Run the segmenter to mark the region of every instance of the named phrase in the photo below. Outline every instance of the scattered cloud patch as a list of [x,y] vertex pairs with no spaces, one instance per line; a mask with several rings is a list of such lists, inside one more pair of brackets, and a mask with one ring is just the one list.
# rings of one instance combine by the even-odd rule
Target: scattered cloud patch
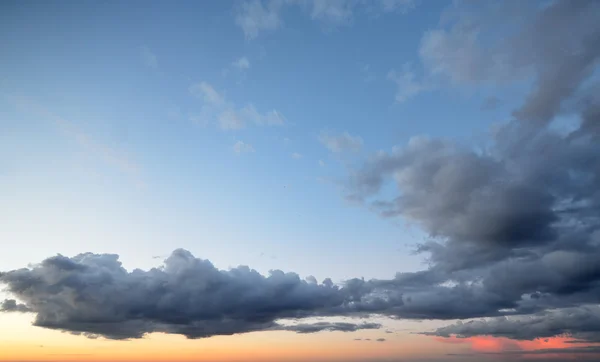
[[346,132],[336,135],[323,131],[318,138],[321,143],[332,152],[337,153],[348,151],[358,151],[362,148],[363,144],[362,138],[357,136],[353,136]]
[[304,157],[303,156],[303,155],[297,152],[295,152],[291,154],[291,157],[294,159],[298,160]]
[[395,99],[396,103],[402,103],[422,92],[426,91],[430,88],[422,81],[417,81],[414,73],[411,68],[410,64],[405,63],[400,71],[392,70],[388,73],[387,78],[396,84],[397,88]]
[[324,167],[326,165],[324,161],[322,160],[318,160],[318,164],[320,167]]
[[233,149],[233,151],[237,154],[250,153],[254,153],[255,151],[254,147],[251,145],[242,141],[238,141],[234,144]]
[[246,70],[250,68],[250,63],[247,57],[243,56],[232,63],[232,66],[237,69],[240,70]]
[[214,123],[221,129],[227,131],[234,131],[243,129],[252,124],[259,126],[280,126],[286,123],[285,117],[278,111],[274,109],[261,114],[251,102],[243,107],[239,108],[231,101],[226,99],[225,95],[219,92],[211,85],[206,82],[194,83],[189,88],[189,93],[203,101],[202,110],[198,113],[194,113],[190,118],[193,122],[204,125]]
[[235,9],[235,22],[242,30],[247,40],[255,39],[263,31],[274,31],[283,25],[282,12],[287,7],[298,7],[313,20],[317,21],[326,28],[333,28],[352,24],[356,12],[364,12],[374,14],[398,12],[403,14],[415,6],[414,1],[404,0],[386,0],[366,1],[344,0],[313,0],[309,1],[301,0],[254,0],[241,3]]

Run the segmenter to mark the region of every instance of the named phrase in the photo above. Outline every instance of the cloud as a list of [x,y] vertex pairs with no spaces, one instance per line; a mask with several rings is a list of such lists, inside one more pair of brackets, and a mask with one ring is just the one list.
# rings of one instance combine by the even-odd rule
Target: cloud
[[369,323],[357,324],[324,322],[286,326],[279,324],[278,320],[323,316],[361,315],[368,311],[389,308],[402,302],[398,299],[375,295],[365,297],[375,289],[353,281],[342,287],[334,285],[328,278],[318,285],[315,280],[305,281],[296,274],[275,270],[264,276],[244,265],[227,271],[216,269],[209,261],[196,258],[187,251],[179,249],[174,251],[165,261],[163,266],[146,271],[138,269],[129,272],[121,265],[118,255],[84,253],[71,258],[59,255],[47,259],[31,267],[0,273],[0,283],[5,284],[8,292],[19,298],[25,304],[3,303],[12,310],[18,307],[36,314],[34,325],[83,335],[93,338],[100,336],[113,339],[141,338],[145,333],[158,332],[186,335],[189,339],[256,331],[287,330],[302,333],[312,333],[324,330],[349,331],[380,328],[379,324]]
[[[467,336],[492,335],[518,339],[569,334],[586,341],[597,340],[595,304],[600,296],[600,145],[599,111],[595,72],[600,61],[600,50],[594,45],[600,37],[600,24],[595,20],[600,5],[593,1],[555,1],[542,8],[521,3],[456,3],[445,19],[443,28],[428,33],[423,40],[420,52],[429,75],[447,78],[451,84],[474,84],[506,81],[527,76],[532,77],[533,87],[513,113],[514,119],[496,127],[484,149],[476,149],[444,139],[414,137],[406,144],[374,155],[357,168],[350,170],[345,196],[361,203],[384,218],[397,218],[418,224],[429,236],[415,251],[425,255],[429,266],[426,270],[397,274],[395,279],[381,282],[395,285],[403,295],[404,304],[392,314],[402,318],[429,319],[467,319],[485,317],[484,321],[460,323],[436,330],[433,334],[444,336],[455,334]],[[520,26],[504,41],[490,37],[503,28],[506,19],[491,10],[502,10],[503,16],[516,11]],[[578,119],[572,130],[559,132],[551,126],[558,116]],[[390,183],[398,190],[392,197],[382,191]]]
[[533,340],[539,338],[553,337],[559,335],[567,335],[576,340],[583,340],[589,342],[600,342],[600,305],[587,305],[575,308],[568,308],[546,311],[527,316],[507,317],[470,321],[465,323],[461,322],[438,329],[434,332],[425,334],[448,337],[455,336],[462,338],[484,335],[498,337],[506,337],[521,340]]
[[146,46],[141,46],[140,49],[140,55],[144,64],[149,68],[153,69],[157,69],[158,67],[158,59],[156,55]]
[[318,160],[318,163],[320,167],[324,167],[325,166],[325,162],[322,160]]
[[291,154],[291,156],[292,158],[297,160],[302,158],[303,156],[303,155],[297,152],[295,152]]
[[254,153],[255,151],[254,147],[253,146],[242,141],[238,141],[234,144],[233,149],[236,154],[250,153]]
[[365,323],[359,324],[339,322],[317,322],[319,323],[307,324],[299,324],[291,326],[282,327],[281,330],[292,331],[299,333],[314,333],[324,331],[331,331],[354,332],[359,330],[368,329],[377,329],[381,328],[381,325],[376,323]]
[[66,136],[84,150],[89,156],[94,157],[103,163],[112,167],[131,178],[137,186],[143,187],[145,184],[141,174],[141,166],[134,161],[127,153],[122,150],[102,142],[97,139],[77,126],[75,122],[68,120],[57,115],[29,98],[20,96],[9,96],[8,99],[17,107],[23,111],[33,114],[52,123]]
[[376,339],[376,342],[384,342],[387,340],[384,338],[380,338]]
[[13,299],[7,299],[0,303],[0,312],[18,312],[22,313],[31,312],[31,309],[26,306],[26,305],[19,303],[18,303]]
[[352,136],[347,132],[337,135],[333,135],[325,131],[320,134],[318,138],[320,142],[332,152],[337,153],[347,151],[358,151],[362,148],[363,144],[362,138],[356,136]]
[[388,73],[387,78],[397,84],[397,92],[395,97],[396,103],[402,103],[420,93],[429,89],[429,87],[421,81],[415,80],[416,76],[408,63],[403,65],[403,67],[401,71],[392,70]]
[[318,22],[328,28],[333,28],[351,24],[358,9],[373,14],[398,12],[404,13],[416,6],[413,0],[388,0],[370,1],[336,0],[253,0],[242,3],[235,8],[235,22],[242,30],[247,40],[255,39],[263,31],[273,31],[283,26],[282,13],[286,7],[298,7],[303,13],[308,15],[311,19]]
[[246,39],[250,40],[256,38],[262,30],[275,30],[281,25],[280,12],[282,1],[273,1],[265,2],[257,0],[242,2],[238,8],[237,6],[236,13],[235,24],[242,28]]
[[231,131],[240,130],[251,124],[259,126],[280,126],[286,123],[285,117],[278,111],[274,109],[261,114],[251,102],[244,107],[239,108],[211,85],[206,82],[200,82],[190,85],[189,90],[190,94],[202,100],[203,104],[200,113],[192,114],[189,119],[195,123],[205,125],[213,123],[217,124],[221,130]]
[[246,70],[250,68],[250,63],[247,57],[243,56],[232,63],[232,66],[240,70]]

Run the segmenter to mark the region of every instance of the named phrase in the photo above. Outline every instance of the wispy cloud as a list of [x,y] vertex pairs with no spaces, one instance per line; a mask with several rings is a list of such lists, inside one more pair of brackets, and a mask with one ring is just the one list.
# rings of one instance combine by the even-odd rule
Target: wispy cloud
[[422,81],[416,80],[416,75],[412,70],[410,64],[405,63],[400,71],[392,70],[388,73],[387,78],[397,84],[397,90],[395,100],[398,103],[402,103],[420,93],[429,89],[429,87]]
[[330,132],[322,131],[318,138],[320,142],[332,152],[338,153],[346,151],[359,151],[363,145],[363,141],[361,137],[351,135],[347,132],[337,135],[330,134]]
[[142,46],[138,49],[140,50],[140,55],[144,64],[148,67],[152,69],[157,69],[158,67],[158,58],[155,53],[154,53],[146,46]]
[[254,147],[250,144],[246,143],[242,141],[238,141],[234,144],[233,149],[233,151],[237,154],[250,153],[254,153],[255,151]]
[[190,116],[190,120],[203,125],[215,123],[223,130],[240,130],[251,124],[259,126],[279,126],[286,123],[285,118],[280,112],[274,109],[263,113],[259,112],[253,104],[249,103],[243,107],[239,108],[231,101],[227,99],[224,94],[218,91],[211,85],[206,82],[202,82],[191,85],[189,89],[190,94],[202,100],[203,104],[200,113],[196,113]]
[[232,63],[231,65],[235,68],[239,69],[240,70],[245,70],[249,69],[251,65],[250,62],[246,56],[243,56],[233,62]]
[[242,29],[246,39],[250,40],[256,38],[262,31],[274,31],[283,25],[282,12],[284,7],[297,6],[313,20],[317,21],[326,28],[332,28],[352,24],[356,11],[361,11],[371,14],[376,14],[396,12],[404,13],[416,6],[413,0],[382,0],[366,1],[344,0],[314,0],[310,1],[298,0],[251,0],[243,3],[236,7],[235,23]]
[[297,160],[302,158],[303,156],[303,155],[297,152],[295,152],[291,154],[291,156],[292,158]]
[[95,139],[89,134],[78,127],[75,123],[54,114],[44,107],[25,97],[19,96],[8,97],[16,106],[24,111],[28,112],[52,122],[59,129],[89,154],[97,157],[105,163],[117,169],[131,178],[137,185],[141,187],[145,186],[140,174],[140,166],[134,162],[123,152],[105,144]]

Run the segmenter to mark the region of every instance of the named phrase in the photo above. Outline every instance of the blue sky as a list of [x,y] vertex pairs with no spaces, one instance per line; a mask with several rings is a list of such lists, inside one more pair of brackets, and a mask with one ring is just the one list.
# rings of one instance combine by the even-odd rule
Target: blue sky
[[[336,186],[352,163],[378,150],[387,150],[416,134],[449,137],[471,135],[486,131],[481,119],[481,94],[449,94],[443,90],[425,93],[402,104],[395,102],[396,85],[386,75],[410,62],[419,73],[417,49],[423,32],[436,26],[445,3],[427,4],[403,11],[370,13],[358,8],[343,24],[330,19],[313,19],[309,11],[297,6],[281,10],[281,26],[248,38],[235,20],[240,4],[224,2],[181,2],[176,6],[159,2],[147,7],[140,2],[99,4],[66,2],[19,7],[1,23],[4,28],[19,32],[1,31],[4,52],[2,69],[4,182],[32,196],[28,203],[21,203],[18,193],[8,196],[36,219],[56,218],[56,225],[84,224],[89,234],[106,234],[100,239],[79,234],[52,241],[52,251],[73,252],[83,248],[109,252],[111,243],[133,249],[113,239],[137,240],[150,246],[138,256],[130,255],[134,264],[148,265],[150,256],[168,254],[173,248],[183,246],[225,267],[247,262],[260,269],[292,267],[324,277],[348,278],[348,265],[369,277],[383,277],[398,270],[398,266],[419,267],[420,261],[405,255],[406,245],[419,241],[419,231],[406,232],[404,225],[391,223],[344,201]],[[192,94],[189,87],[205,82],[237,110],[250,104],[263,114],[276,110],[285,124],[272,126],[249,124],[238,130],[221,130],[214,114],[202,116],[203,99]],[[362,142],[359,150],[333,153],[318,140],[323,132],[335,137],[346,132]],[[77,136],[56,126],[51,117],[63,118],[96,146],[78,145]],[[253,152],[238,154],[233,150],[238,140],[252,147]],[[450,111],[463,121],[459,123],[444,121],[442,116]],[[17,104],[17,98],[36,105],[39,109]],[[102,155],[104,149],[115,154],[116,161]],[[51,216],[58,205],[65,211]],[[133,172],[122,164],[130,162]]]

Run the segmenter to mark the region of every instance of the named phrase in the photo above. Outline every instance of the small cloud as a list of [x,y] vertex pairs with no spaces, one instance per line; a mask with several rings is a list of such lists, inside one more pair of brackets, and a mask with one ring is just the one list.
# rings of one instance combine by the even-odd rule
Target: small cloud
[[250,68],[250,63],[247,57],[243,56],[232,63],[232,66],[240,70],[246,70]]
[[363,142],[362,138],[357,136],[353,136],[346,132],[339,135],[333,135],[327,132],[322,132],[319,136],[319,141],[332,152],[338,153],[345,151],[358,151],[362,148]]
[[295,152],[291,154],[291,157],[295,159],[301,159],[303,157],[302,154]]
[[224,96],[214,89],[209,83],[205,82],[202,82],[191,85],[189,88],[189,92],[196,97],[201,98],[207,103],[212,105],[219,106],[225,104],[225,100]]
[[284,138],[283,139],[284,143],[288,144],[289,143],[292,141],[287,137],[286,137]]
[[142,58],[143,63],[148,67],[152,69],[157,69],[158,67],[158,60],[156,55],[146,46],[141,46],[140,49],[140,54]]
[[232,109],[227,109],[218,115],[218,124],[222,130],[238,130],[244,128],[245,124],[244,119],[239,116],[239,114]]
[[422,82],[417,81],[409,63],[405,63],[400,71],[392,70],[388,73],[387,78],[397,84],[397,92],[395,97],[396,103],[402,103],[420,93],[430,89]]
[[324,167],[325,166],[325,162],[323,160],[319,160],[318,163],[320,167]]
[[263,2],[256,0],[255,1],[243,2],[237,9],[237,13],[235,21],[236,25],[241,27],[247,40],[251,40],[257,37],[260,32],[266,30],[275,30],[281,25],[280,12],[281,4],[277,1],[273,1],[263,5]]
[[237,154],[250,153],[254,153],[255,151],[254,147],[251,145],[242,141],[238,141],[234,144],[233,149],[233,151]]
[[378,342],[384,342],[387,340],[384,338],[379,338],[375,340]]

